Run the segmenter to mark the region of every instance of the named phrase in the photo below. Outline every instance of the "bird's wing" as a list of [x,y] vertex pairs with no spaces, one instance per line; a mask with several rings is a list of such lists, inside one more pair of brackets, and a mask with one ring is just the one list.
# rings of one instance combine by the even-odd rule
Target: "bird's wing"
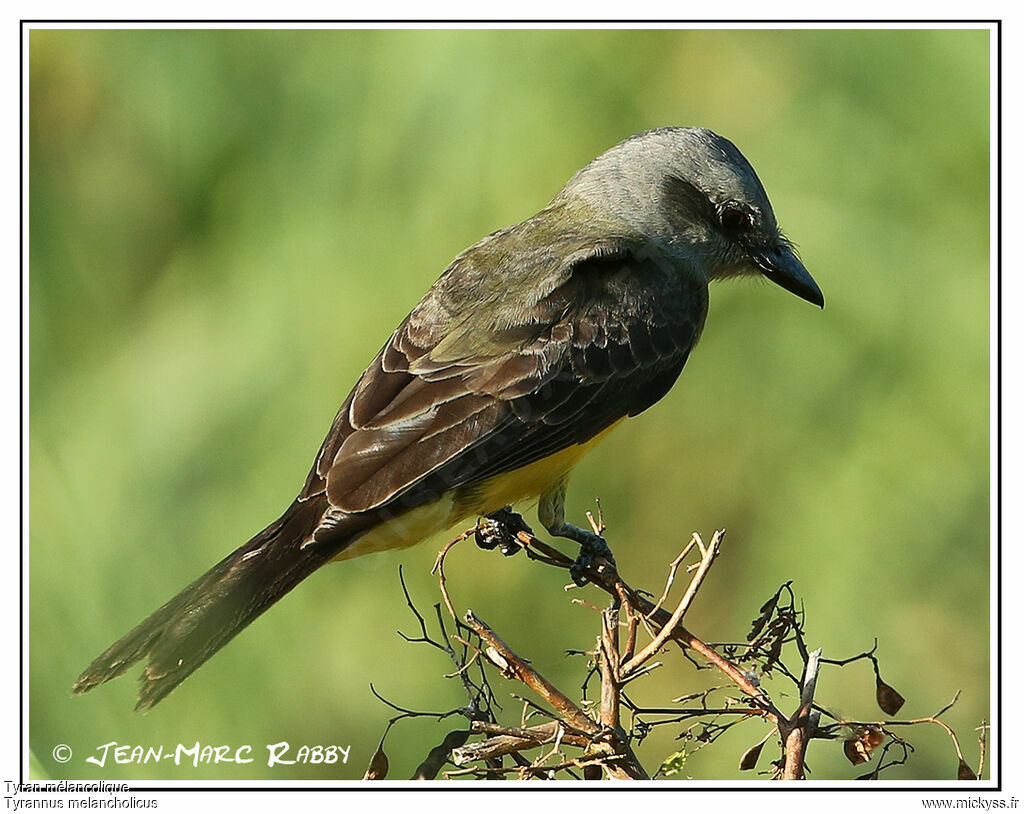
[[700,331],[707,305],[704,287],[667,279],[664,268],[623,248],[603,249],[573,260],[571,271],[558,277],[562,283],[518,312],[523,316],[484,331],[472,312],[459,321],[437,303],[419,306],[395,331],[343,405],[304,488],[303,498],[326,492],[333,507],[347,515],[388,507],[400,510],[429,502],[447,490],[505,473],[587,440],[625,416],[638,414],[663,396],[675,381]]

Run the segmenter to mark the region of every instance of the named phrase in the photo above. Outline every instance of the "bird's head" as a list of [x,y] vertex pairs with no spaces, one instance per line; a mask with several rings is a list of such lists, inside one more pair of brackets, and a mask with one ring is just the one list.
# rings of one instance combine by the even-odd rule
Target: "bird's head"
[[823,294],[797,256],[789,240],[782,234],[763,186],[748,161],[730,141],[707,129],[668,127],[637,134],[602,154],[571,179],[558,198],[579,198],[630,229],[701,270],[710,280],[757,273],[809,302],[824,307]]

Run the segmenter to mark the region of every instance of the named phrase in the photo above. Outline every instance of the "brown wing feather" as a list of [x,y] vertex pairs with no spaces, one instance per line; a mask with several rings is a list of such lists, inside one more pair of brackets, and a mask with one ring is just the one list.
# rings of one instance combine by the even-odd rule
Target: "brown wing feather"
[[[348,515],[386,507],[402,510],[433,499],[441,492],[506,472],[593,437],[619,419],[640,412],[662,396],[675,380],[700,332],[706,307],[706,291],[695,286],[684,291],[677,275],[670,278],[656,264],[605,252],[587,262],[577,260],[573,275],[523,313],[524,323],[481,332],[478,320],[452,321],[448,311],[420,306],[400,326],[360,380],[337,417],[306,486],[309,494],[326,492],[332,505]],[[449,324],[446,331],[427,318],[432,311]]]

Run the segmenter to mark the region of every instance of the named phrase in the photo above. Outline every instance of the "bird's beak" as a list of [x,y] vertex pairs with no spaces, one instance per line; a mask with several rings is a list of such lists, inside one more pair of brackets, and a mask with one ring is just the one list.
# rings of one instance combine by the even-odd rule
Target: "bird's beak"
[[822,308],[824,307],[824,297],[819,287],[793,251],[788,245],[783,244],[753,253],[753,259],[755,264],[768,279],[801,298]]

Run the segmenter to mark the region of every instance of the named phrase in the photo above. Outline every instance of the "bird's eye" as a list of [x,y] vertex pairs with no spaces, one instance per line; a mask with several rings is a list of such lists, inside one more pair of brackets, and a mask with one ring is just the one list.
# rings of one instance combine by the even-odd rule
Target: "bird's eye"
[[730,232],[739,233],[748,231],[754,227],[754,218],[752,213],[747,209],[735,203],[726,203],[719,208],[719,218],[721,225],[725,231]]

